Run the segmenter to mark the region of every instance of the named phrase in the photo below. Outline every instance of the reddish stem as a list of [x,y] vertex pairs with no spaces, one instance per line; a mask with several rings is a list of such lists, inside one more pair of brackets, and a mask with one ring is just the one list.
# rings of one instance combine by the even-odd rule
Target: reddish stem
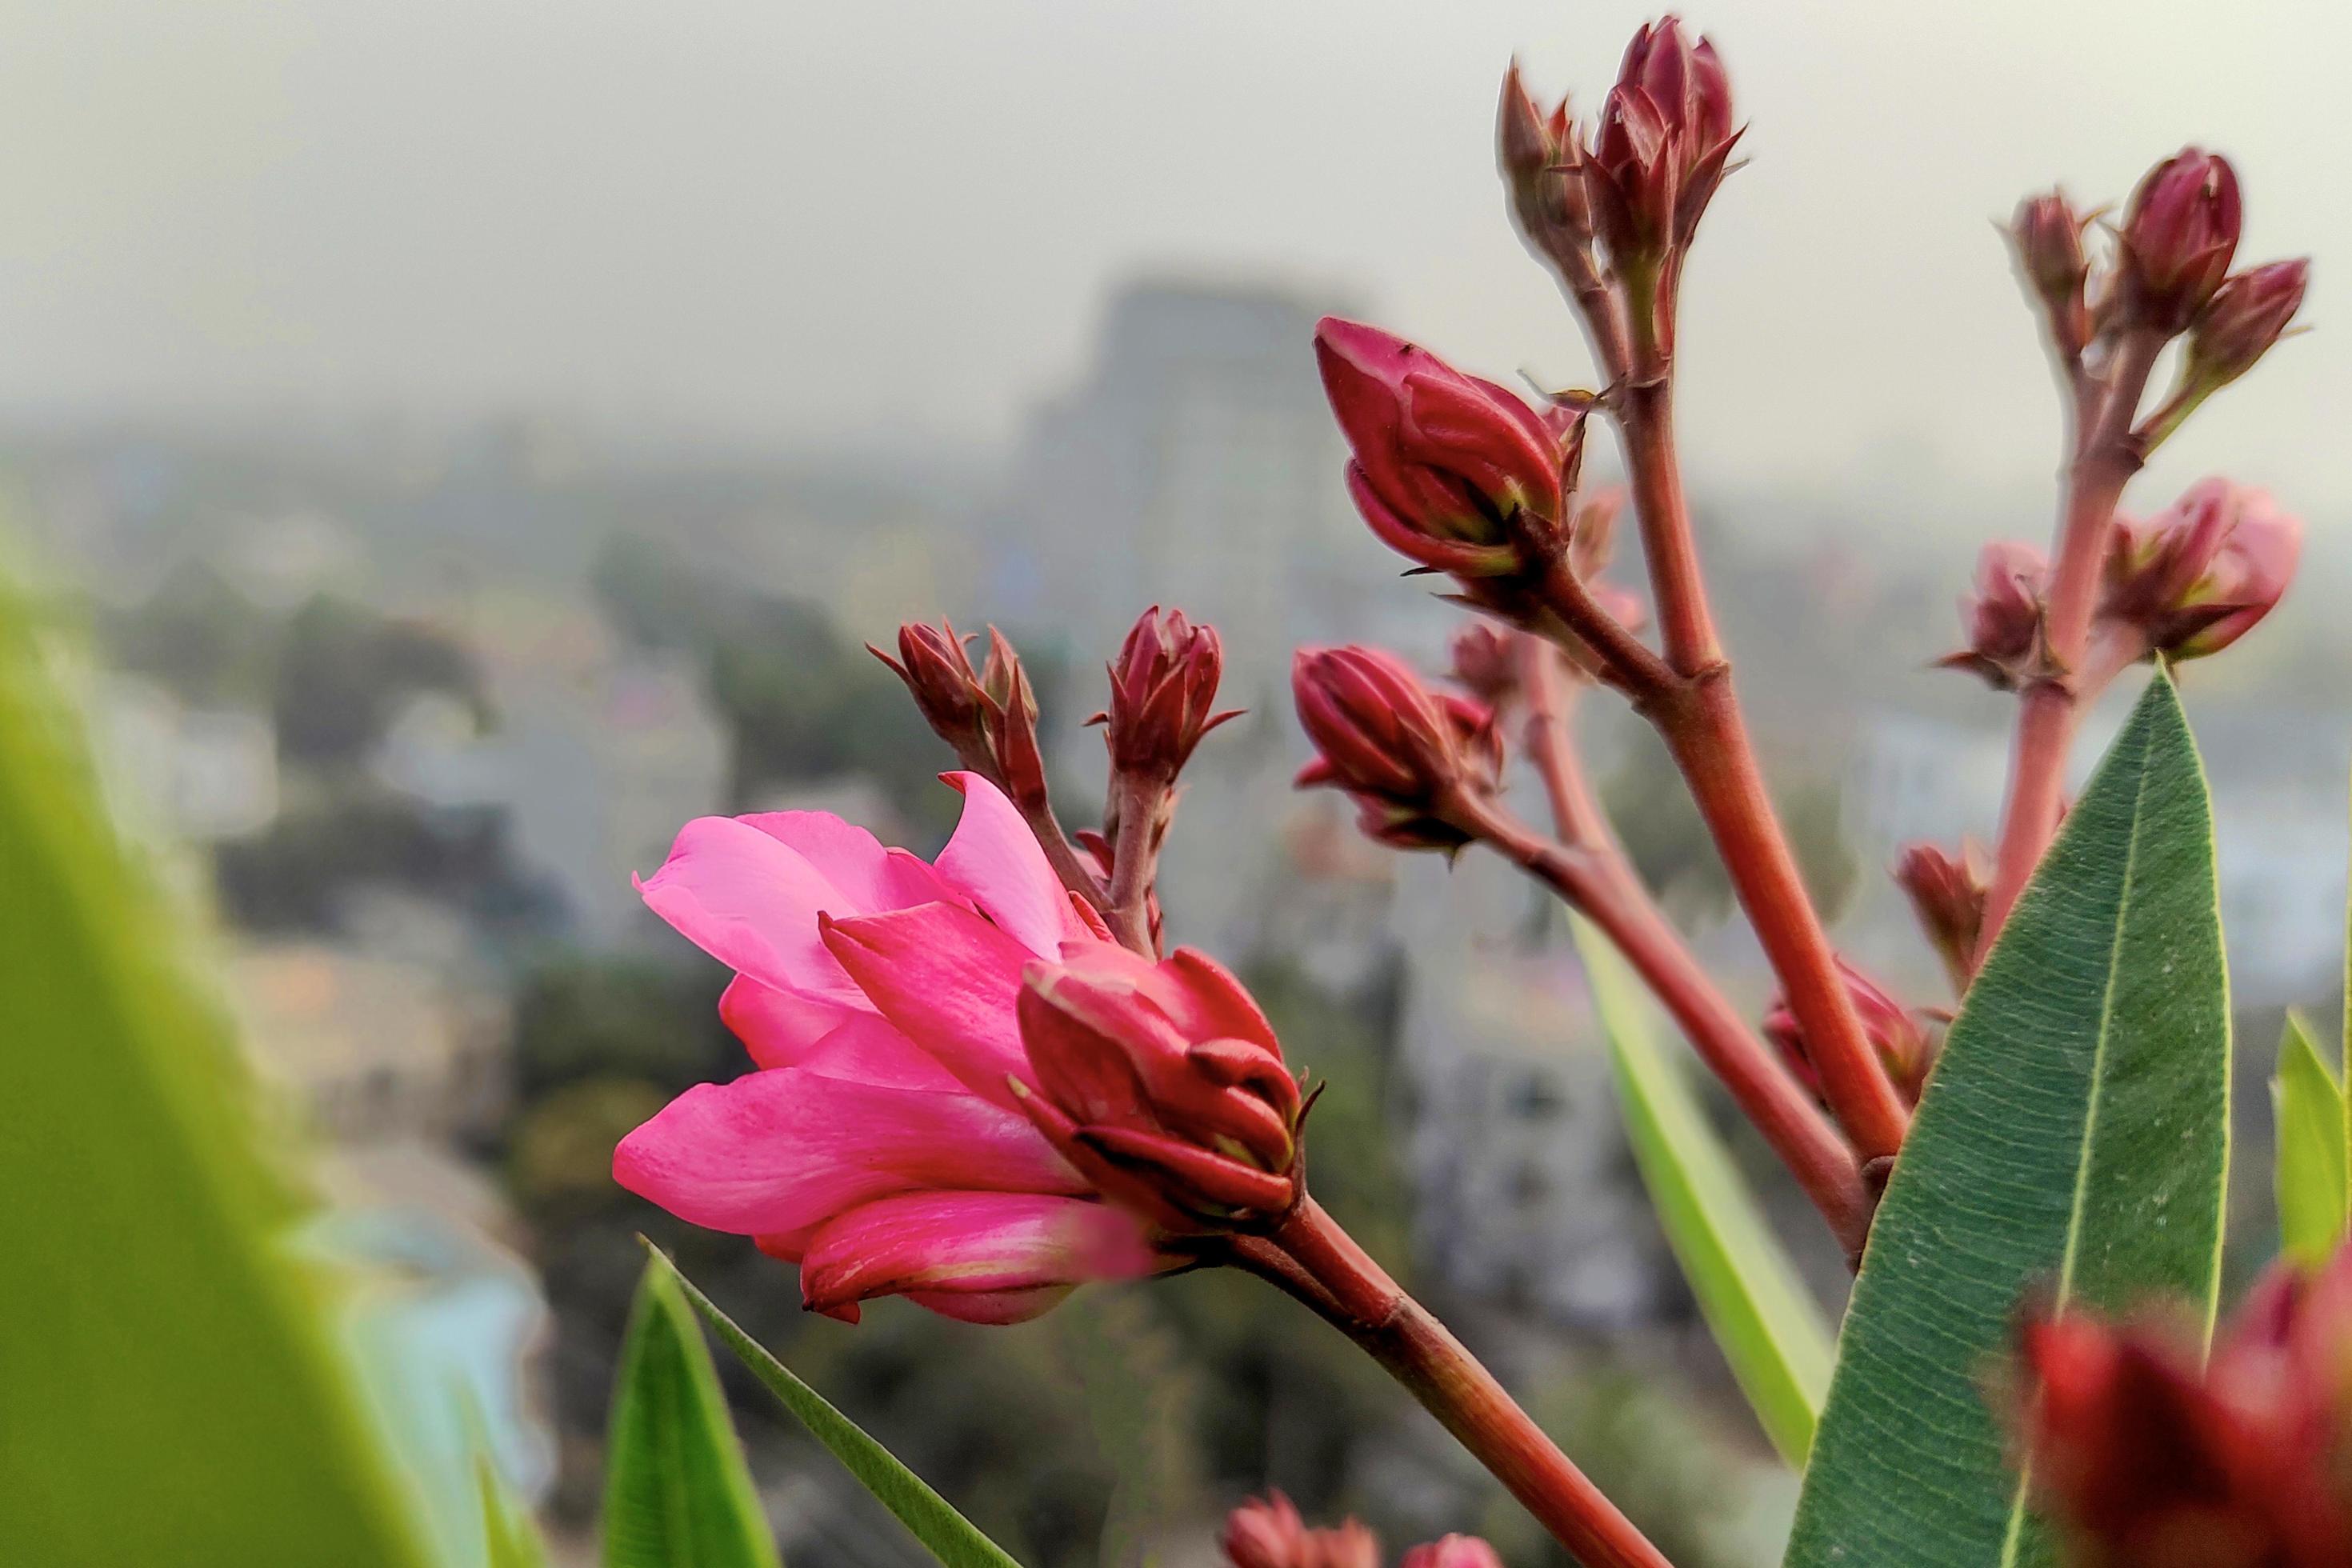
[[1634,500],[1657,605],[1667,662],[1679,678],[1675,689],[1646,705],[1681,770],[1808,1044],[1827,1101],[1856,1149],[1866,1159],[1892,1155],[1899,1149],[1908,1113],[1865,1034],[1835,962],[1835,955],[1778,821],[1732,689],[1729,668],[1712,623],[1673,440],[1670,383],[1663,368],[1626,387],[1618,406]]
[[1149,959],[1159,956],[1150,926],[1150,905],[1171,791],[1166,784],[1114,770],[1110,785],[1115,832],[1111,877],[1102,913],[1116,940]]
[[2165,341],[2161,334],[2140,328],[2122,338],[2105,375],[2084,384],[2076,401],[2074,452],[2063,500],[2046,604],[2047,671],[2021,692],[2007,799],[1977,955],[1979,966],[2055,834],[2062,814],[2066,765],[2083,708],[2095,689],[2083,676],[2115,512],[2125,488],[2143,462],[2142,446],[2132,428],[2146,385]]
[[1307,1197],[1265,1243],[1287,1266],[1252,1254],[1244,1243],[1237,1259],[1300,1299],[1356,1341],[1423,1404],[1587,1568],[1672,1568],[1669,1563],[1539,1428],[1495,1377],[1448,1331],[1401,1289],[1311,1197]]

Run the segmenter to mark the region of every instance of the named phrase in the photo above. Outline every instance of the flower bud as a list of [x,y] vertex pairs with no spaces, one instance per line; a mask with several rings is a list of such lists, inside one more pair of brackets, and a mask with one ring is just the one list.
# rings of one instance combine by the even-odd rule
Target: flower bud
[[2303,523],[2279,509],[2266,492],[2212,477],[2193,486],[2173,506],[2143,524],[2118,518],[2111,539],[2101,616],[2135,629],[2151,649],[2177,659],[2202,657],[2227,647],[2260,621],[2285,593],[2299,558]]
[[1022,1107],[1056,1148],[1108,1192],[1176,1235],[1225,1229],[1279,1219],[1298,1199],[1301,1097],[1271,1027],[1238,980],[1206,955],[1187,948],[1157,963],[1111,942],[1066,946],[1063,963],[1034,960],[1025,967],[1016,1012],[1034,1085],[1016,1085]]
[[869,643],[866,647],[905,683],[925,720],[940,737],[958,746],[980,736],[985,698],[965,647],[967,638],[953,632],[951,624],[944,620],[937,626],[925,623],[902,623],[898,636],[898,658],[894,659]]
[[1981,547],[1972,593],[1958,602],[1967,647],[1937,661],[1943,667],[1975,672],[1997,689],[2014,689],[2023,685],[2041,669],[2047,657],[2042,644],[2043,601],[2048,568],[2045,555],[2033,545],[2015,541],[1994,541]]
[[2037,1508],[2055,1519],[2081,1568],[2207,1568],[2217,1562],[2297,1568],[2352,1563],[2352,1479],[2340,1462],[2352,1439],[2352,1257],[2344,1252],[2310,1280],[2283,1269],[2257,1284],[2205,1360],[2188,1313],[2116,1323],[2085,1311],[2028,1319],[2020,1336],[2024,1384],[2011,1416],[2029,1449]]
[[1582,249],[1593,237],[1593,219],[1581,166],[1585,156],[1579,130],[1569,115],[1565,99],[1546,114],[1527,92],[1515,60],[1507,72],[1497,115],[1497,155],[1507,190],[1512,215],[1524,237],[1544,254]]
[[[1939,1046],[1917,1017],[1881,986],[1840,956],[1837,964],[1864,1031],[1895,1086],[1906,1101],[1916,1104]],[[1800,1080],[1818,1095],[1821,1083],[1801,1026],[1784,998],[1776,998],[1762,1021],[1762,1030],[1780,1050]]]
[[2068,354],[2079,354],[2088,342],[2089,329],[2086,288],[2089,268],[2082,240],[2085,223],[2061,190],[2027,197],[2020,204],[2010,232],[2023,279],[2046,310],[2054,338]]
[[2128,205],[2118,242],[2119,301],[2127,320],[2169,335],[2183,331],[2225,279],[2240,235],[2242,210],[2236,175],[2227,159],[2191,147],[2157,165],[2143,180]]
[[1894,872],[1894,879],[1911,902],[1916,917],[1949,973],[1956,992],[1965,992],[1973,973],[1974,955],[1979,941],[1988,886],[1987,868],[1982,848],[1972,840],[1964,840],[1958,857],[1929,842],[1915,842],[1901,848]]
[[1294,696],[1303,728],[1320,754],[1296,777],[1298,787],[1328,785],[1346,791],[1360,805],[1361,829],[1376,840],[1402,847],[1456,847],[1467,837],[1444,817],[1449,799],[1458,792],[1489,795],[1497,788],[1503,756],[1501,734],[1489,710],[1468,699],[1431,691],[1409,666],[1387,652],[1362,647],[1299,649],[1293,665]]
[[1448,644],[1450,678],[1490,709],[1498,710],[1517,695],[1519,680],[1516,636],[1483,617],[1468,621],[1454,633]]
[[1402,1558],[1400,1568],[1503,1568],[1502,1561],[1493,1546],[1481,1537],[1449,1533],[1433,1542],[1423,1543],[1408,1550]]
[[1668,249],[1687,245],[1707,202],[1723,177],[1737,132],[1728,79],[1710,42],[1689,43],[1676,16],[1642,26],[1629,45],[1618,79],[1604,105],[1585,182],[1599,229],[1621,268],[1658,261]]
[[1270,1490],[1265,1499],[1246,1501],[1229,1513],[1221,1544],[1225,1556],[1234,1568],[1381,1568],[1378,1538],[1364,1525],[1350,1517],[1336,1529],[1310,1530],[1305,1527],[1295,1507],[1280,1490]]
[[1213,626],[1191,622],[1180,610],[1163,611],[1156,605],[1143,615],[1129,632],[1110,671],[1110,706],[1088,721],[1106,723],[1106,742],[1115,770],[1166,782],[1177,776],[1202,736],[1240,710],[1213,711],[1222,671],[1222,643]]
[[2243,375],[2278,341],[2301,306],[2307,285],[2309,265],[2307,258],[2267,264],[2226,278],[2190,326],[2182,374],[2183,385],[2205,395]]
[[1326,317],[1318,326],[1315,348],[1327,395],[1353,455],[1346,477],[1352,499],[1381,541],[1424,566],[1469,577],[1510,574],[1522,565],[1518,535],[1553,536],[1562,528],[1566,493],[1581,452],[1582,410],[1562,407],[1541,415],[1502,386],[1463,374],[1414,344],[1372,327]]
[[1038,708],[1031,684],[1013,647],[993,626],[989,630],[990,649],[979,679],[987,701],[982,721],[990,750],[1002,778],[1004,793],[1026,813],[1043,811],[1047,802],[1046,776],[1038,733]]

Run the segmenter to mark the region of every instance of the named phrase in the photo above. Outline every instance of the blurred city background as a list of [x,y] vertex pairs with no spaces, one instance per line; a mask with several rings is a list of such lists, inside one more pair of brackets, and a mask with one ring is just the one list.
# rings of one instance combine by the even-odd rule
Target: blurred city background
[[[562,1545],[586,1562],[613,1362],[645,1231],[740,1321],[1029,1563],[1207,1563],[1221,1509],[1267,1484],[1405,1542],[1478,1529],[1524,1563],[1552,1549],[1353,1349],[1251,1280],[1208,1276],[1086,1293],[1035,1325],[981,1331],[885,1302],[856,1329],[800,1314],[792,1272],[737,1241],[688,1232],[611,1184],[612,1144],[675,1091],[747,1066],[714,1014],[723,973],[641,909],[630,885],[697,814],[819,806],[928,854],[953,822],[944,752],[864,644],[918,616],[1003,626],[1037,675],[1067,817],[1099,804],[1101,665],[1144,605],[1176,604],[1224,631],[1234,723],[1192,764],[1161,884],[1171,933],[1243,969],[1328,1095],[1314,1126],[1317,1191],[1469,1337],[1682,1563],[1772,1563],[1794,1489],[1751,1426],[1645,1212],[1566,930],[1546,901],[1485,855],[1397,857],[1361,841],[1337,797],[1296,795],[1286,662],[1299,642],[1380,640],[1433,663],[1454,616],[1362,531],[1307,348],[1321,312],[1370,314],[1498,378],[1585,374],[1568,319],[1506,228],[1487,145],[1494,84],[1516,47],[1539,83],[1595,103],[1639,9],[1611,5],[381,5],[183,7],[105,1],[6,7],[0,138],[0,563],[40,587],[69,640],[114,810],[197,913],[285,1134],[317,1167],[316,1243],[368,1273],[352,1342],[463,1562],[469,1403]],[[1990,218],[2056,175],[2097,200],[2191,135],[2241,160],[2252,256],[2319,252],[2318,327],[2201,416],[2133,495],[2149,510],[2209,466],[2273,486],[2312,528],[2303,582],[2276,616],[2187,687],[2213,785],[2241,1052],[2242,1170],[2262,1169],[2268,1048],[2289,1005],[2333,1019],[2340,992],[2352,631],[2338,615],[2352,479],[2332,461],[2352,382],[2326,308],[2352,145],[2317,132],[2321,13],[2279,5],[2190,38],[2155,5],[1988,6],[1930,16],[1827,2],[1706,12],[1755,128],[1688,279],[1686,441],[1717,599],[1786,816],[1846,950],[1924,1006],[1949,1001],[1884,872],[1898,842],[1991,829],[2004,774],[2008,701],[1928,664],[1956,640],[1952,606],[1981,537],[2046,533],[2056,405]],[[1704,955],[1754,1011],[1771,987],[1671,770],[1638,724],[1595,699],[1582,726],[1622,833]],[[748,1385],[739,1415],[786,1558],[810,1568],[912,1568],[920,1550]],[[1829,1302],[1843,1271],[1801,1203],[1776,1211]],[[2244,1181],[2235,1246],[2268,1253],[2268,1195]]]

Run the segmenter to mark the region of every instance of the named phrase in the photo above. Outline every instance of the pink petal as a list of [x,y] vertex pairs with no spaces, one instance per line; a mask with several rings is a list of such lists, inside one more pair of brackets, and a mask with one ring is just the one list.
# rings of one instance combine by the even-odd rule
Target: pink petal
[[720,1001],[720,1016],[761,1068],[799,1068],[822,1076],[890,1087],[961,1092],[963,1088],[954,1077],[886,1020],[870,1012],[845,1012],[771,989],[740,974],[728,987]]
[[965,1093],[927,1092],[824,1077],[800,1068],[780,1068],[690,1089],[624,1139],[614,1153],[614,1174],[620,1184],[693,1224],[736,1234],[778,1236],[817,1224],[846,1209],[888,1194],[926,1187],[1034,1193],[1080,1194],[1086,1186],[1025,1120]]
[[974,1092],[1000,1104],[1011,1105],[1005,1076],[1027,1070],[1015,1013],[1022,970],[1032,955],[1021,942],[975,912],[948,905],[934,904],[831,923],[827,940],[834,954],[879,1013]]
[[1013,1291],[961,1293],[912,1290],[903,1293],[908,1300],[948,1318],[982,1326],[1003,1326],[1034,1321],[1071,1295],[1074,1287],[1061,1286]]
[[927,1297],[992,1296],[1150,1273],[1158,1260],[1136,1218],[1120,1209],[1089,1200],[1030,1194],[945,1191],[909,1193],[876,1200],[836,1216],[811,1237],[802,1262],[802,1288],[808,1305],[822,1310],[885,1295],[921,1290]]
[[929,901],[958,901],[961,898],[929,865],[908,851],[884,847],[871,832],[828,812],[782,811],[750,815],[736,818],[784,843],[803,858],[842,895],[845,903],[827,910],[836,916],[877,912]]
[[778,990],[804,993],[856,1005],[861,996],[819,940],[817,915],[856,913],[848,900],[803,856],[779,839],[740,819],[702,816],[685,825],[660,869],[636,884],[647,905],[697,945],[730,967]]
[[942,777],[965,795],[960,824],[935,864],[940,876],[970,896],[980,909],[1036,956],[1054,957],[1065,939],[1087,934],[1070,908],[1069,896],[1049,865],[1037,840],[1011,802],[993,785],[975,773],[953,773]]

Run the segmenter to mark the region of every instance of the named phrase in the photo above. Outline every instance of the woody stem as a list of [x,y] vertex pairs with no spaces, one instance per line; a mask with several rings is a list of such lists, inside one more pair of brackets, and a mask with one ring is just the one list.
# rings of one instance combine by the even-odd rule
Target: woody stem
[[1171,792],[1165,783],[1117,770],[1111,779],[1111,814],[1115,826],[1112,866],[1108,898],[1100,910],[1116,940],[1149,959],[1159,956],[1150,921],[1150,900],[1156,876],[1156,864]]
[[1365,1349],[1425,1407],[1587,1568],[1672,1568],[1669,1563],[1539,1428],[1487,1369],[1419,1303],[1412,1299],[1311,1197],[1305,1197],[1256,1254],[1239,1247],[1235,1259],[1304,1301]]

